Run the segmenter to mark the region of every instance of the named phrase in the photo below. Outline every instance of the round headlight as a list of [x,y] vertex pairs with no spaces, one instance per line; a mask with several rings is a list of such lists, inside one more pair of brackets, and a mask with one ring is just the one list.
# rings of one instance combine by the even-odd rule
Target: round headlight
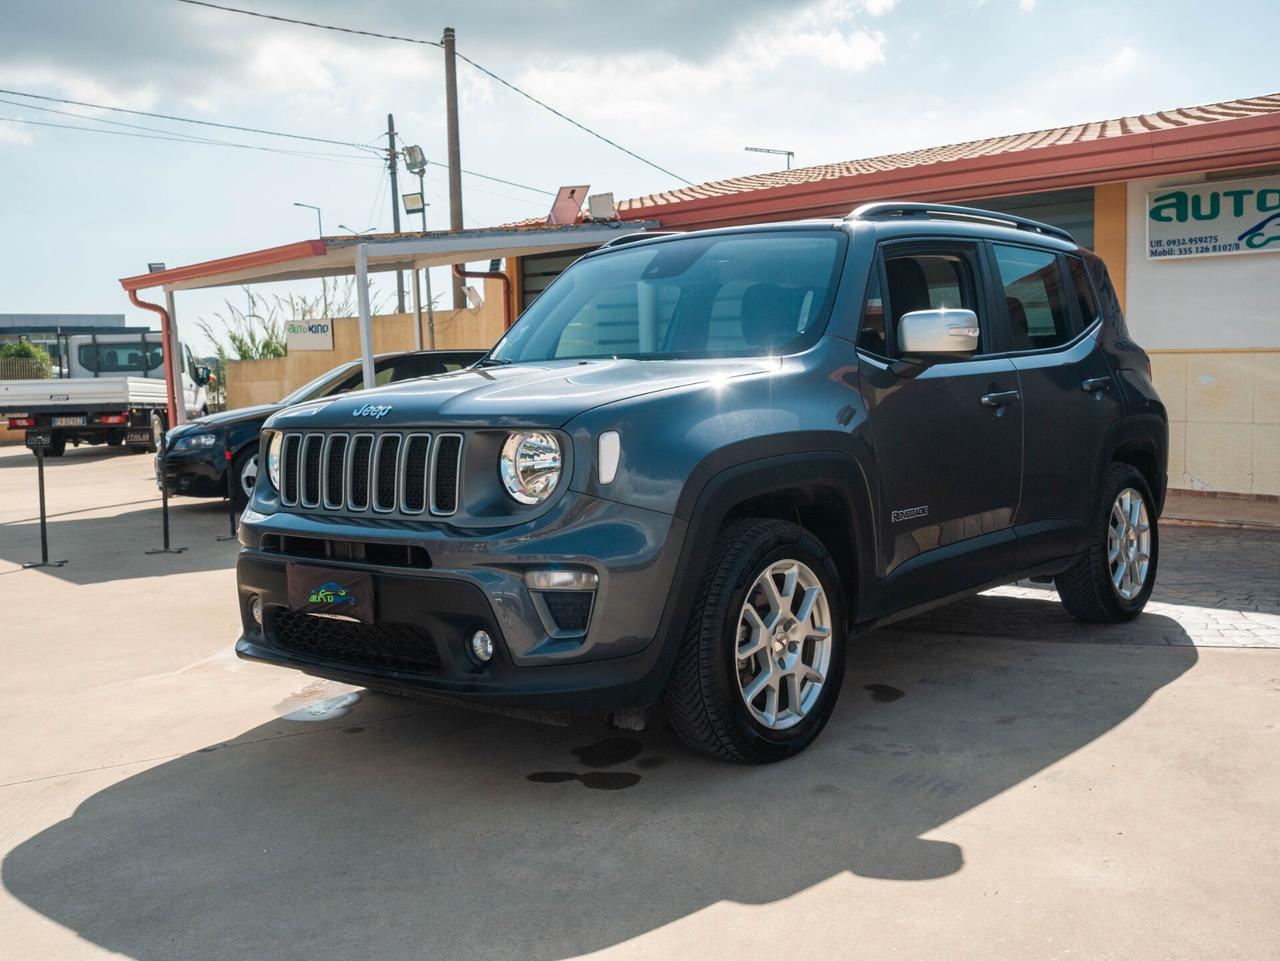
[[555,490],[562,472],[562,454],[559,442],[554,435],[542,432],[522,432],[510,434],[501,451],[499,469],[505,488],[512,498],[521,504],[534,505],[546,500]]
[[280,490],[280,476],[281,456],[283,441],[283,433],[276,432],[271,435],[268,445],[267,458],[267,471],[270,482],[276,490]]

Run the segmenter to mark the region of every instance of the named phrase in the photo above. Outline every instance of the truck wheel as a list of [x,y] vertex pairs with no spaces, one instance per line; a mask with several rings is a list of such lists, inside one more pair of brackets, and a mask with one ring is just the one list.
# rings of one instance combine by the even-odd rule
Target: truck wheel
[[806,530],[790,522],[758,518],[741,520],[725,527],[716,539],[664,697],[667,714],[678,735],[694,750],[718,758],[750,763],[766,763],[784,759],[801,751],[815,739],[831,715],[841,687],[844,664],[844,610],[835,566],[823,545]]
[[149,445],[145,448],[145,452],[156,453],[160,448],[165,430],[165,422],[163,417],[156,411],[152,411],[150,415],[149,422],[151,434],[151,439]]
[[1153,589],[1158,563],[1158,528],[1152,499],[1146,480],[1135,468],[1124,464],[1112,464],[1106,475],[1090,533],[1090,547],[1071,568],[1054,579],[1061,601],[1070,613],[1083,622],[1113,623],[1131,620],[1141,613]]
[[52,434],[50,444],[44,448],[44,455],[46,458],[55,457],[62,457],[65,452],[67,442],[65,435],[56,434]]
[[258,472],[258,451],[256,445],[251,445],[236,456],[231,464],[232,476],[232,504],[237,513],[241,512],[251,499]]

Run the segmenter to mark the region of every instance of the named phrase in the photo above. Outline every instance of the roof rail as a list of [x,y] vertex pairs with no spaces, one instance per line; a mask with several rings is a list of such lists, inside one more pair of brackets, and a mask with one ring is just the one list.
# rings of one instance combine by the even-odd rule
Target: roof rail
[[638,241],[681,233],[681,231],[639,231],[614,238],[605,243],[599,249],[619,247]]
[[1075,244],[1075,239],[1070,232],[1055,226],[1009,214],[962,206],[913,202],[876,202],[862,205],[851,212],[845,220],[884,220],[898,218],[940,219],[983,222],[1032,232],[1055,237]]

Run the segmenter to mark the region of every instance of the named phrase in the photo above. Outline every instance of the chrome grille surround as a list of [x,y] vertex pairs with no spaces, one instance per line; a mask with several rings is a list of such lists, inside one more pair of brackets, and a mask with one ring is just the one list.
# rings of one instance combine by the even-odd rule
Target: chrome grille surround
[[297,510],[329,514],[418,516],[428,513],[439,518],[456,514],[461,500],[461,470],[465,440],[461,433],[435,434],[423,431],[334,432],[284,431],[281,482],[281,505]]

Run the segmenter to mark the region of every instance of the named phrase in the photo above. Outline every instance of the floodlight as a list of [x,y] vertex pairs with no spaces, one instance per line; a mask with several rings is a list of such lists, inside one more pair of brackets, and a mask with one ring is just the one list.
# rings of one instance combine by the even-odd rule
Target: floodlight
[[407,169],[412,173],[417,174],[423,172],[428,164],[423,151],[421,147],[416,145],[403,147],[403,155]]
[[419,192],[413,192],[402,195],[402,199],[405,213],[408,214],[420,213],[424,211],[426,205],[424,201],[423,194]]

